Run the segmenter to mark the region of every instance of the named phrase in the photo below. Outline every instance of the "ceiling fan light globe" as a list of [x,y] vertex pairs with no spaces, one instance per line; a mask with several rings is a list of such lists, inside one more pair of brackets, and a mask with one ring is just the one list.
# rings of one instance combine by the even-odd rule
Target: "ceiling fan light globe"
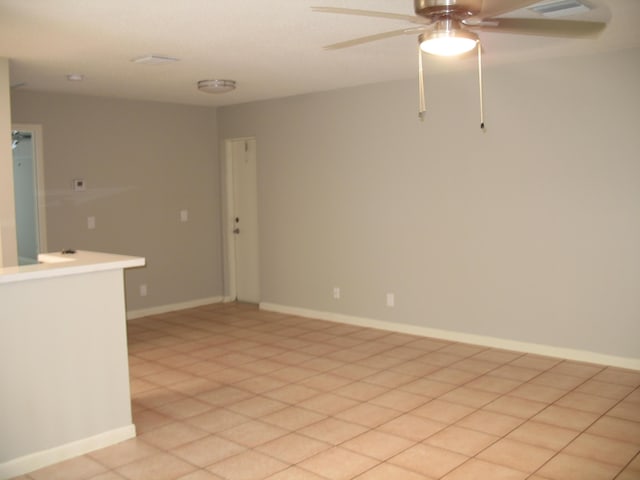
[[443,56],[456,56],[470,51],[474,49],[478,42],[478,38],[474,33],[462,30],[452,30],[448,31],[435,31],[430,34],[426,34],[420,35],[419,41],[421,50],[432,55]]

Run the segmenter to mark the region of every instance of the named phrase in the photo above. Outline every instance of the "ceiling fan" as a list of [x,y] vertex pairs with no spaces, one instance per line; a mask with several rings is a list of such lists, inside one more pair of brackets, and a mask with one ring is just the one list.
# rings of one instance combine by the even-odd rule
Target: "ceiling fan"
[[531,8],[540,13],[552,15],[562,11],[569,13],[591,10],[589,4],[582,0],[414,0],[415,15],[332,7],[311,7],[314,12],[332,13],[385,18],[408,21],[416,26],[366,36],[328,45],[325,49],[339,49],[393,37],[410,34],[418,34],[419,81],[419,118],[423,120],[425,111],[424,84],[422,53],[443,56],[456,56],[477,49],[480,96],[481,128],[484,129],[482,93],[482,61],[480,39],[476,31],[484,32],[564,37],[587,37],[595,35],[605,28],[606,22],[563,20],[544,18],[504,18],[499,16],[537,4]]

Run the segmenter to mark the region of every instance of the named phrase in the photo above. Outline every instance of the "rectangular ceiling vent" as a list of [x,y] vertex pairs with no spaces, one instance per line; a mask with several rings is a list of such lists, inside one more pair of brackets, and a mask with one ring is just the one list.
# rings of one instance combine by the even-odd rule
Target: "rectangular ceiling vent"
[[547,17],[558,17],[578,14],[590,11],[593,8],[586,3],[580,0],[552,0],[554,1],[540,3],[530,7],[530,10]]
[[158,55],[148,55],[146,56],[138,57],[131,60],[132,62],[137,64],[156,65],[179,62],[178,58],[166,56]]

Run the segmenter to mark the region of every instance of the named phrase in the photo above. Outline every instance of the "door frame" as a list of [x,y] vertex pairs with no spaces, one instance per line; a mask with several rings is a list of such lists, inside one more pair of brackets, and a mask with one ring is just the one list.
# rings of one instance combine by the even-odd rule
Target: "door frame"
[[46,198],[45,183],[44,179],[45,173],[43,147],[43,136],[42,125],[38,124],[12,123],[12,130],[31,132],[32,138],[34,169],[35,175],[37,215],[38,229],[38,247],[39,253],[48,253],[47,245]]
[[223,183],[223,210],[222,214],[223,236],[223,248],[224,252],[223,259],[224,281],[224,302],[231,302],[236,301],[237,297],[237,286],[236,251],[233,231],[234,227],[234,214],[235,206],[234,195],[233,160],[232,147],[233,143],[237,142],[256,141],[256,137],[250,136],[238,137],[228,138],[224,140]]

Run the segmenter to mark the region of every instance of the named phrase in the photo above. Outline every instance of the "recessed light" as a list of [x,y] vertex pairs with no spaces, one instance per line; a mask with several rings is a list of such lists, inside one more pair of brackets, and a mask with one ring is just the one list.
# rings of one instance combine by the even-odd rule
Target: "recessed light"
[[146,55],[148,56],[143,56],[135,58],[131,60],[134,63],[139,64],[152,65],[156,65],[179,62],[178,58],[166,56],[158,55]]
[[74,74],[68,74],[66,77],[68,81],[76,81],[76,82],[85,80],[84,79],[84,75],[82,74],[72,73]]

